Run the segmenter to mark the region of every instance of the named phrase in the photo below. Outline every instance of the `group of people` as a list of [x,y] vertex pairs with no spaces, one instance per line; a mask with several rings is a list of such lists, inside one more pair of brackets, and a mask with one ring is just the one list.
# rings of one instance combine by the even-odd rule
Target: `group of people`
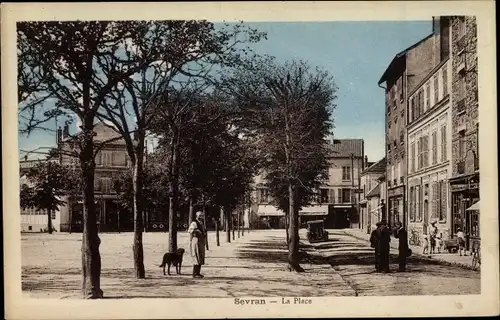
[[375,266],[376,272],[381,272],[386,273],[390,272],[390,247],[391,235],[392,235],[399,240],[398,253],[398,261],[399,265],[398,270],[400,272],[406,271],[406,265],[407,257],[411,254],[411,250],[409,249],[407,232],[401,223],[402,222],[396,222],[395,228],[391,230],[386,221],[382,220],[376,224],[376,228],[371,232],[370,241],[371,247],[375,249]]

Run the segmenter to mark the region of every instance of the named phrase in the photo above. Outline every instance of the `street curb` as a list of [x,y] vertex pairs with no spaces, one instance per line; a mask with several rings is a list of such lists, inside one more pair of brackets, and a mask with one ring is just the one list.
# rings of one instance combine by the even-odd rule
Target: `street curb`
[[[440,259],[433,258],[417,253],[412,252],[412,256],[416,256],[424,260],[433,261],[437,261],[438,263],[442,265],[453,266],[461,267],[460,268],[478,272],[480,272],[480,268],[479,270],[474,270],[471,265],[458,262],[452,262]],[[345,235],[353,237],[359,240],[368,241],[364,238],[347,231],[343,231]],[[391,243],[390,247],[395,250],[399,249],[395,245]]]

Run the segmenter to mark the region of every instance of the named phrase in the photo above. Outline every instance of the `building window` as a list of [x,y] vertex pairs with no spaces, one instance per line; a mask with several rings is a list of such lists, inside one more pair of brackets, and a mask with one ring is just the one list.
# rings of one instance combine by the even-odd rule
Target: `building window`
[[[463,73],[460,73],[458,77],[458,91],[459,101],[465,99],[466,97],[466,86],[465,75],[464,77]],[[459,112],[461,111],[460,109]]]
[[270,201],[269,193],[268,189],[262,189],[260,190],[261,194],[261,203],[269,203]]
[[434,131],[432,134],[432,165],[433,165],[437,164],[437,160],[438,158],[437,154],[438,150],[437,145],[437,131]]
[[417,200],[416,201],[416,217],[417,221],[422,221],[422,197],[422,189],[420,185],[417,185],[415,188],[416,196]]
[[466,28],[465,17],[460,17],[458,20],[458,39],[460,39],[465,36],[466,30]]
[[443,162],[447,160],[447,137],[446,132],[447,126],[445,125],[444,124],[441,128],[441,162]]
[[342,169],[342,180],[345,181],[350,181],[351,179],[351,167],[349,166],[343,166]]
[[410,171],[413,172],[415,171],[415,143],[413,142],[410,147]]
[[447,67],[448,66],[444,65],[442,71],[442,78],[443,84],[442,82],[443,88],[443,95],[444,97],[448,95],[448,74]]
[[51,212],[51,219],[54,220],[56,219],[56,212],[57,211],[53,210]]
[[434,104],[438,103],[439,101],[439,84],[438,77],[436,74],[433,78],[434,86]]
[[410,188],[410,195],[409,193],[410,200],[409,217],[411,222],[414,222],[416,218],[415,215],[415,188],[416,187],[412,186]]
[[458,149],[459,161],[463,161],[465,157],[465,135],[463,131],[462,130],[459,134],[458,145]]
[[351,201],[351,189],[347,189],[343,188],[341,194],[342,197],[341,202],[344,203],[350,203]]
[[425,93],[426,97],[425,100],[426,106],[424,108],[424,112],[429,109],[431,108],[430,93],[430,82],[427,82],[426,85]]
[[110,178],[101,178],[101,186],[102,190],[101,191],[106,194],[110,194],[112,190],[112,179]]
[[474,213],[471,213],[470,220],[471,218],[471,236],[474,237],[478,237],[480,236],[479,231],[479,217],[478,213]]
[[446,181],[441,180],[439,183],[439,189],[440,193],[439,198],[440,202],[439,211],[439,220],[442,221],[446,221],[447,215],[447,185]]
[[320,189],[320,203],[328,203],[329,201],[328,189]]
[[428,137],[427,135],[422,138],[423,145],[422,156],[422,164],[424,168],[429,166],[429,135]]
[[437,181],[433,181],[435,182],[432,182],[432,199],[431,201],[432,205],[432,209],[431,216],[433,220],[438,218],[438,185]]
[[329,189],[329,203],[335,203],[335,189],[331,188],[333,189]]

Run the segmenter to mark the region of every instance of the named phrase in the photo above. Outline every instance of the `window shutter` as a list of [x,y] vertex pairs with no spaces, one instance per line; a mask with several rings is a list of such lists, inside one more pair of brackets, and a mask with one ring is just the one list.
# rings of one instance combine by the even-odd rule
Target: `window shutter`
[[447,185],[445,181],[441,181],[441,193],[440,197],[441,203],[441,215],[440,220],[446,221],[447,217]]
[[332,188],[333,189],[329,189],[329,202],[331,203],[335,203],[335,190]]
[[438,211],[437,213],[438,207],[437,208],[438,203],[437,201],[438,199],[438,186],[436,181],[435,180],[432,184],[432,211],[431,216],[433,219],[437,219],[438,217]]

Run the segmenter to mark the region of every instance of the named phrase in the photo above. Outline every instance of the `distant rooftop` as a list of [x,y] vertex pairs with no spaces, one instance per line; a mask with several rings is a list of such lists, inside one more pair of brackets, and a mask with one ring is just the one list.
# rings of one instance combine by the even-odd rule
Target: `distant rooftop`
[[371,173],[381,173],[385,172],[386,166],[386,159],[385,157],[380,160],[368,166],[362,173],[362,174]]
[[355,157],[363,157],[363,151],[364,139],[334,139],[329,145],[329,147],[332,152],[332,157],[339,158],[351,157],[352,154]]

